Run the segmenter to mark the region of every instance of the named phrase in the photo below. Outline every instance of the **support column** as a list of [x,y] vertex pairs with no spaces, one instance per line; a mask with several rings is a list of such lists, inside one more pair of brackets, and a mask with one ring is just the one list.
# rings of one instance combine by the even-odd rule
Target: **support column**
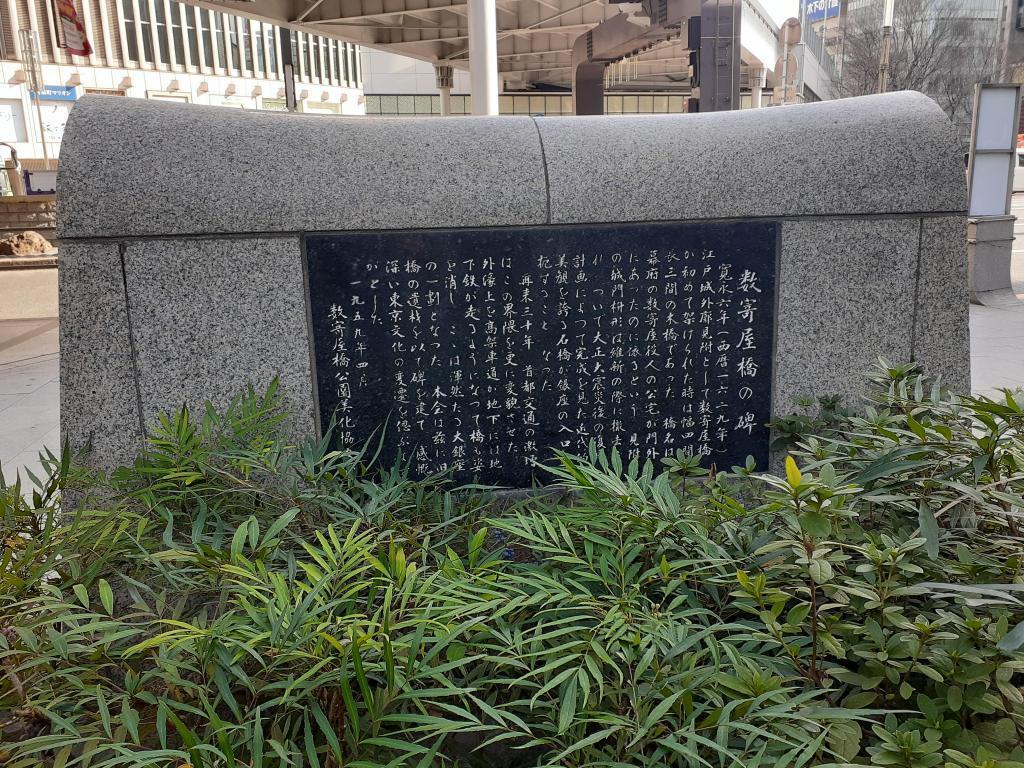
[[453,86],[453,66],[446,64],[438,63],[434,65],[435,72],[436,84],[440,94],[440,112],[441,116],[448,116],[451,114],[450,105],[450,100],[451,90]]
[[700,90],[699,109],[701,113],[739,109],[741,1],[737,0],[703,0],[701,5],[700,48],[699,62],[700,70]]
[[752,108],[760,108],[762,103],[762,96],[763,90],[766,84],[766,68],[762,67],[751,67],[749,70],[749,78],[751,90],[752,104]]
[[496,26],[496,0],[468,0],[469,51],[472,110],[474,115],[498,115],[497,35]]
[[602,61],[591,61],[591,51],[593,46],[592,33],[589,31],[576,39],[573,46],[571,63],[573,108],[574,115],[604,115],[604,79],[606,63]]

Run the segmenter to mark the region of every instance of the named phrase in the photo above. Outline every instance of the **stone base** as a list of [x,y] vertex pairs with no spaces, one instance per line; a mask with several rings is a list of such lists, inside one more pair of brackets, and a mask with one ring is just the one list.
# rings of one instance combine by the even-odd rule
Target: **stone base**
[[1011,216],[973,217],[968,220],[968,244],[969,284],[971,300],[975,304],[985,303],[979,298],[988,292],[1009,290],[1011,286],[1011,269],[1012,247],[1016,217]]

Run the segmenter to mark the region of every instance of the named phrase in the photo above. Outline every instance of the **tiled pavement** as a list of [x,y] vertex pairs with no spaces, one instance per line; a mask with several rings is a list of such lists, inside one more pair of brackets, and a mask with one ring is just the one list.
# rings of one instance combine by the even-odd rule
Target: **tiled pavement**
[[975,392],[993,395],[999,388],[1008,387],[1013,388],[1024,387],[1024,194],[1015,194],[1011,211],[1016,217],[1011,276],[1016,299],[1008,292],[991,306],[971,306],[972,382]]
[[[55,451],[59,444],[58,336],[56,313],[56,270],[37,270],[29,278],[32,290],[26,293],[21,284],[9,279],[11,273],[0,270],[0,458],[4,476],[10,480],[20,467],[38,468],[38,453],[45,445]],[[979,393],[992,394],[1002,387],[1024,387],[1024,195],[1017,195],[1014,208],[1018,218],[1014,282],[1021,302],[1002,306],[971,306],[972,374],[974,390]]]
[[17,469],[23,466],[38,470],[38,453],[46,445],[55,450],[59,445],[58,331],[56,318],[24,320],[0,320],[0,461],[5,479],[12,480]]

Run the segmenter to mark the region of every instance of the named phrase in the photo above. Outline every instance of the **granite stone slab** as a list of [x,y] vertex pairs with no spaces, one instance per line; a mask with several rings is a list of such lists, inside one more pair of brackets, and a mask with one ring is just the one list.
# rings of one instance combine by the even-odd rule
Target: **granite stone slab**
[[912,349],[912,329],[920,220],[908,218],[785,220],[782,229],[782,248],[779,274],[775,366],[774,412],[779,416],[795,412],[794,397],[842,395],[845,405],[860,406],[866,389],[865,373],[871,370],[880,356],[892,362],[910,360]]
[[125,271],[142,413],[147,424],[160,412],[175,410],[187,403],[194,411],[207,400],[222,408],[249,384],[260,390],[277,375],[292,419],[291,432],[297,436],[315,435],[311,368],[299,239],[295,237],[162,240],[130,242],[125,248]]
[[121,256],[117,243],[63,242],[61,246],[60,267],[58,274],[60,303],[60,394],[61,432],[75,450],[92,443],[91,462],[97,466],[110,468],[131,462],[143,443],[135,376],[132,360],[129,321],[126,306]]
[[61,239],[111,236],[281,232],[534,224],[546,221],[547,203],[541,145],[531,118],[438,118],[411,120],[363,117],[348,118],[263,112],[89,95],[76,103],[66,127],[58,183],[58,228]]
[[919,94],[900,93],[808,105],[701,115],[604,118],[471,118],[404,120],[277,114],[90,96],[75,105],[64,138],[58,192],[62,247],[60,306],[63,432],[78,445],[92,437],[102,467],[129,460],[141,445],[144,423],[160,412],[209,400],[222,407],[247,384],[260,387],[279,375],[296,436],[314,434],[316,422],[301,244],[306,233],[430,229],[633,222],[781,221],[772,412],[792,413],[794,397],[838,394],[858,405],[866,389],[865,375],[880,355],[894,362],[918,359],[961,392],[969,388],[964,168],[957,134],[937,105]]
[[966,217],[961,215],[922,218],[920,269],[913,355],[931,375],[939,376],[957,393],[971,392],[970,375],[969,292],[967,271]]
[[550,189],[552,223],[711,219],[732,217],[843,215],[960,211],[966,207],[963,155],[954,127],[936,103],[916,92],[897,93],[765,109],[686,115],[619,117],[551,117],[536,121],[544,143]]

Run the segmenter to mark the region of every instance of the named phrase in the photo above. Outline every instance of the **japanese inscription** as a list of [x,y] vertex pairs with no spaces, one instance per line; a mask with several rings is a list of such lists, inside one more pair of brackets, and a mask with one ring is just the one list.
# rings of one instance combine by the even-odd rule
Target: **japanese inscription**
[[334,420],[337,444],[357,445],[383,430],[383,459],[405,458],[418,476],[451,469],[457,478],[520,487],[530,485],[536,460],[549,461],[553,449],[585,454],[591,440],[602,450],[616,446],[624,458],[657,458],[681,451],[702,456],[702,464],[726,467],[751,455],[764,468],[768,455],[779,222],[748,221],[718,224],[650,224],[407,231],[308,235],[305,242],[316,383],[322,429]]

